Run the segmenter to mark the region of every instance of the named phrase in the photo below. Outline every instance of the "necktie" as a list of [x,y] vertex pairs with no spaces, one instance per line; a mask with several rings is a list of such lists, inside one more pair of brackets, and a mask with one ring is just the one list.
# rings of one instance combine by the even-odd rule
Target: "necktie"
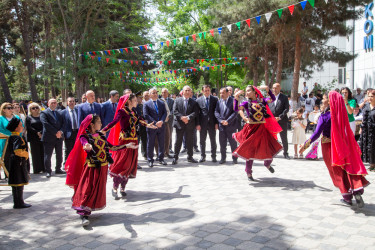
[[90,104],[91,111],[92,115],[94,112],[93,103]]
[[227,109],[226,104],[226,100],[223,100],[223,111],[225,114],[226,111],[226,107]]
[[207,96],[206,101],[206,107],[208,111],[209,109],[209,98]]
[[75,130],[77,129],[77,122],[75,117],[75,113],[74,110],[69,111],[72,113],[72,129]]
[[56,121],[57,121],[57,117],[55,111],[52,111],[53,114]]
[[116,110],[115,103],[112,103],[114,113]]
[[185,109],[185,115],[187,111],[188,99],[185,99],[184,107]]
[[158,109],[156,101],[152,101],[154,102],[155,109],[158,115]]

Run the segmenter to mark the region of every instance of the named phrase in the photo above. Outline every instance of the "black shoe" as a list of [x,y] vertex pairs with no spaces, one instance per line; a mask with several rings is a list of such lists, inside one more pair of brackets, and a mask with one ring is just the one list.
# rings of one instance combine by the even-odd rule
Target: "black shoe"
[[200,152],[200,150],[196,147],[195,149],[194,147],[194,152]]
[[174,155],[172,155],[168,154],[167,156],[169,159],[173,159],[174,157]]
[[233,159],[233,164],[238,164],[238,159],[236,158]]
[[288,154],[284,154],[284,158],[290,160],[290,158]]
[[173,158],[172,165],[176,165],[178,162],[179,161],[175,158],[174,160]]
[[202,158],[198,161],[201,163],[205,162],[206,160],[206,158],[204,157],[200,157]]
[[187,151],[185,147],[182,151],[179,152],[181,153],[186,153]]
[[139,165],[137,165],[137,169],[141,169],[143,168]]
[[165,166],[166,164],[167,166],[167,162],[164,160],[160,160],[159,163],[160,164]]
[[150,168],[153,168],[153,163],[154,162],[150,161],[149,160],[148,165]]
[[273,167],[270,166],[266,168],[272,173],[276,172],[275,171]]
[[249,176],[248,175],[248,180],[251,181],[255,181],[253,177],[251,176],[253,175]]
[[212,157],[212,162],[216,163],[217,161],[216,157]]
[[170,154],[174,154],[174,151],[170,149],[170,151],[169,149]]
[[226,160],[222,159],[219,161],[219,164],[225,164],[226,162]]
[[67,173],[59,169],[55,171],[55,174],[65,174]]
[[124,190],[120,190],[120,193],[122,197],[126,197],[127,195],[127,194]]
[[25,203],[22,204],[17,206],[13,206],[14,209],[19,209],[28,208],[32,206],[32,205]]
[[355,194],[354,197],[356,201],[357,206],[358,208],[362,208],[364,206],[364,202],[362,198],[361,194]]
[[119,199],[117,190],[112,189],[112,196],[116,199],[114,200],[118,200]]
[[198,163],[198,161],[193,158],[188,158],[187,161],[191,163]]
[[47,173],[46,176],[48,178],[50,178],[51,177],[51,173]]
[[352,203],[352,201],[348,201],[344,199],[342,199],[339,201],[345,205],[350,206],[354,205]]

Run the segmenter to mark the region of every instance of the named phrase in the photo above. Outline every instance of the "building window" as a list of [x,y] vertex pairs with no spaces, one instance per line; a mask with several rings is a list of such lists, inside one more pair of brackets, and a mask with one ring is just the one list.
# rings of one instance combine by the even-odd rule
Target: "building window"
[[344,67],[339,67],[338,72],[338,84],[346,84],[345,79],[346,81],[346,68]]

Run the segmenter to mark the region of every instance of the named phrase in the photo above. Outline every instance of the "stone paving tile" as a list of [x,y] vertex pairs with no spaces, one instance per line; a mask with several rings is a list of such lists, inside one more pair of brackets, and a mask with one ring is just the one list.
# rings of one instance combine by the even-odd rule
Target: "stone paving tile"
[[[255,161],[253,170],[256,182],[248,183],[244,169],[245,161],[239,160],[239,165],[232,165],[230,161],[223,165],[214,164],[208,160],[205,165],[199,164],[187,164],[186,155],[182,155],[178,166],[156,166],[152,169],[148,168],[142,157],[139,164],[145,168],[138,172],[137,178],[129,181],[127,198],[115,201],[112,197],[110,190],[112,180],[108,177],[107,196],[107,206],[104,210],[93,212],[90,225],[86,229],[81,227],[79,217],[71,208],[72,190],[64,185],[64,176],[53,176],[49,180],[42,175],[31,175],[32,179],[29,185],[25,187],[25,200],[33,205],[30,209],[13,210],[10,187],[0,187],[0,249],[168,249],[334,249],[372,249],[375,244],[375,185],[368,186],[363,197],[366,203],[365,208],[345,207],[339,202],[340,196],[339,191],[333,186],[323,161],[289,160],[277,156],[272,164],[276,171],[273,175],[263,167],[261,162]],[[371,182],[375,182],[375,173],[370,173],[367,179]]]

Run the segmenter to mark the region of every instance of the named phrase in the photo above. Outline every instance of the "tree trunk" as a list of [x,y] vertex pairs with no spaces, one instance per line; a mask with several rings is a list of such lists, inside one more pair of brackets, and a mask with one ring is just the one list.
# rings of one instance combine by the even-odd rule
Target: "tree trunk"
[[257,86],[258,84],[259,74],[258,76],[257,60],[255,56],[252,62],[253,70],[253,86]]
[[46,42],[45,51],[45,58],[44,71],[45,75],[44,86],[44,99],[48,100],[49,98],[49,81],[47,76],[50,76],[51,72],[47,70],[47,64],[50,71],[52,68],[51,56],[50,41],[50,35],[51,25],[49,21],[46,17],[44,20],[45,30],[45,38]]
[[265,81],[265,85],[268,86],[269,86],[269,58],[268,49],[266,46],[264,49],[264,57],[263,55],[264,63],[264,67]]
[[283,46],[283,42],[280,40],[277,45],[278,50],[277,67],[276,82],[281,84],[282,77],[283,61],[283,50],[284,50]]
[[2,63],[1,57],[2,59],[1,51],[0,49],[0,80],[3,92],[4,92],[4,96],[6,101],[12,103],[12,99],[8,84],[7,83],[4,73],[3,67],[1,61]]
[[270,81],[270,86],[269,84],[270,88],[275,82],[275,80],[277,69],[277,63],[275,59],[273,63],[272,75]]
[[299,19],[297,24],[296,27],[296,34],[295,53],[294,73],[293,76],[293,83],[291,92],[291,96],[292,100],[296,103],[297,102],[298,92],[299,82],[301,63],[301,43],[302,45],[301,36],[301,20]]
[[20,28],[23,41],[24,50],[25,54],[25,59],[27,67],[29,80],[30,89],[31,93],[31,97],[34,102],[38,101],[38,97],[35,82],[32,76],[33,72],[33,65],[31,61],[30,35],[30,32],[29,25],[31,21],[28,15],[28,10],[26,1],[21,1],[21,10],[17,0],[14,0],[13,3],[15,10],[17,18],[18,24]]

